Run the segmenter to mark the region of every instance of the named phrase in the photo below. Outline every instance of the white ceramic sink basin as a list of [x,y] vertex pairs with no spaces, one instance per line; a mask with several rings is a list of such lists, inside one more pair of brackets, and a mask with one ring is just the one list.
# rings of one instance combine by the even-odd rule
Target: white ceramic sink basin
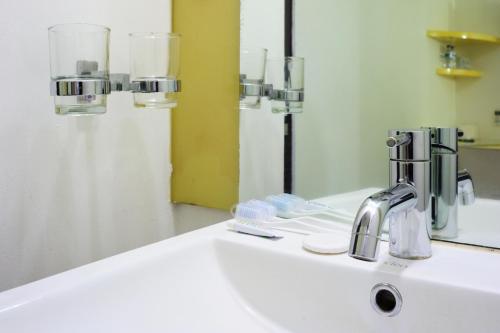
[[266,322],[259,321],[241,302],[227,283],[224,272],[218,263],[215,234],[226,233],[220,225],[218,233],[214,229],[204,230],[174,238],[94,263],[0,294],[0,332],[188,332],[258,332],[267,330]]
[[[433,258],[420,261],[408,261],[387,256],[387,243],[382,244],[379,261],[374,263],[356,260],[345,255],[317,255],[301,249],[302,236],[291,234],[275,241],[227,231],[222,223],[119,255],[33,283],[0,294],[0,332],[176,332],[330,332],[483,332],[499,332],[500,318],[497,313],[500,306],[500,254],[433,244]],[[370,304],[370,290],[377,283],[390,283],[398,289],[403,299],[401,312],[392,318],[376,313]]]

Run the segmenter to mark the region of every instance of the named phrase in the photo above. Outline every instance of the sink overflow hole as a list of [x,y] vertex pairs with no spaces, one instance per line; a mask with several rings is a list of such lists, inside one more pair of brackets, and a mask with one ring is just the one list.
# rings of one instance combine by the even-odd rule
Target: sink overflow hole
[[378,291],[376,295],[376,304],[382,311],[386,312],[390,312],[394,310],[396,306],[396,298],[390,291],[383,289],[379,291]]
[[371,294],[371,304],[374,310],[380,314],[386,316],[393,316],[397,315],[400,311],[402,306],[402,299],[401,295],[397,289],[392,285],[384,283],[375,285],[372,289]]

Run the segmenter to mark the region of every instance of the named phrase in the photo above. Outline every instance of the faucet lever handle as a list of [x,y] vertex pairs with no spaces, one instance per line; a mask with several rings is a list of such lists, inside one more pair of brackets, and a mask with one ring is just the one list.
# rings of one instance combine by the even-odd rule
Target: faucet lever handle
[[390,148],[397,147],[403,145],[405,145],[411,142],[411,138],[410,134],[406,133],[401,133],[403,134],[400,134],[388,137],[386,141],[386,145]]

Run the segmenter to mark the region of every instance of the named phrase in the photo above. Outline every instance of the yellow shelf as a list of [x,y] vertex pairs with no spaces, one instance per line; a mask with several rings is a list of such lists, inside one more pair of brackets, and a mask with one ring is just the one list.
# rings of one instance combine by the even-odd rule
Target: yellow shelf
[[435,71],[438,75],[450,77],[455,78],[463,77],[468,78],[478,78],[482,76],[482,72],[474,70],[464,69],[455,69],[439,68]]
[[431,38],[435,39],[441,42],[455,45],[458,44],[480,43],[493,44],[500,44],[500,38],[492,35],[480,33],[468,32],[447,31],[427,30],[427,36]]

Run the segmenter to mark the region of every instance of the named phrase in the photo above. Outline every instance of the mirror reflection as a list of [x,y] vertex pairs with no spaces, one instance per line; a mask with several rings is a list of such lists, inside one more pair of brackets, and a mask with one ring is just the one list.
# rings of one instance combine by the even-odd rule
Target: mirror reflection
[[[304,77],[305,95],[302,114],[293,116],[293,164],[292,194],[327,205],[347,215],[351,224],[366,198],[382,190],[388,191],[401,182],[409,183],[418,194],[417,213],[404,209],[410,228],[424,228],[407,215],[423,214],[434,239],[500,248],[500,226],[496,217],[500,211],[500,177],[496,171],[500,162],[500,98],[498,92],[500,76],[500,1],[479,0],[367,1],[326,0],[308,1],[293,1],[293,55],[306,58]],[[394,214],[383,227],[386,232],[401,216]],[[426,156],[404,155],[417,149],[428,150]],[[419,135],[428,135],[429,142],[414,146]],[[420,163],[428,163],[425,170],[420,170]],[[322,218],[336,219],[323,214]],[[394,227],[395,234],[402,231]]]

